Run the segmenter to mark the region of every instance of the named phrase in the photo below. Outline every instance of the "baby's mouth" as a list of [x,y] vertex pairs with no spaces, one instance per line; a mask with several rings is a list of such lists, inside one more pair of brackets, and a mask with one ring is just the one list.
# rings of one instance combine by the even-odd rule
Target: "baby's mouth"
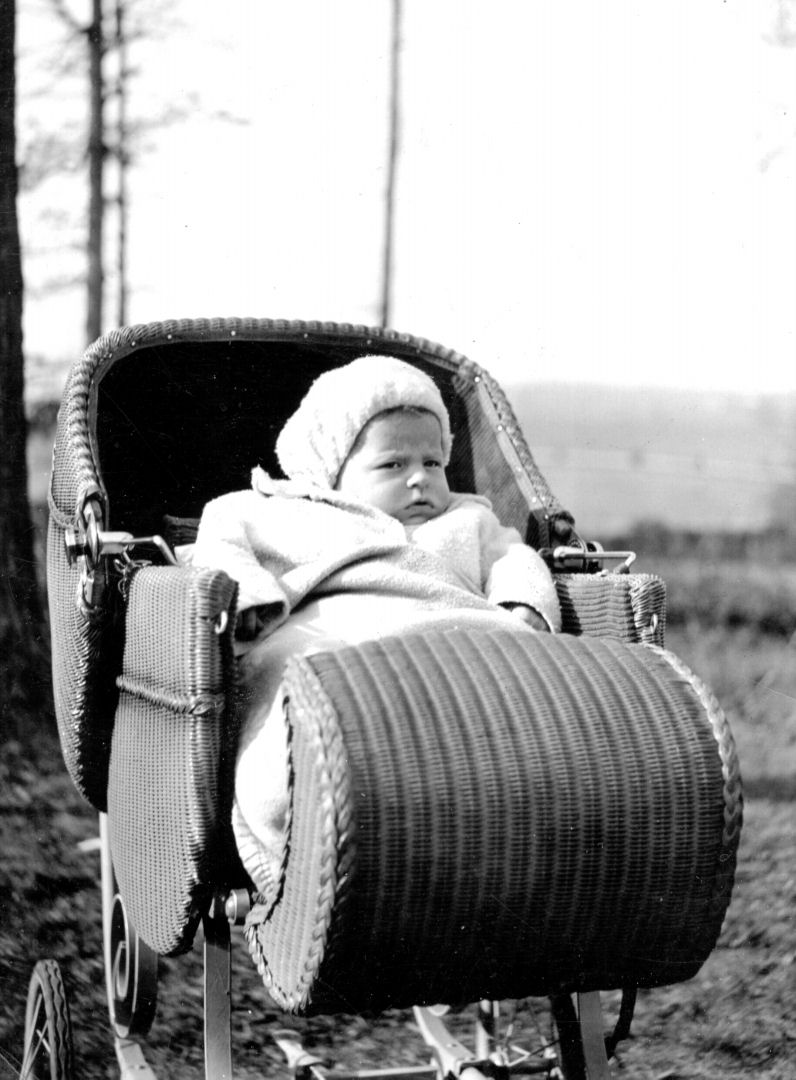
[[419,499],[413,501],[406,506],[404,513],[408,519],[416,518],[423,519],[434,513],[434,505],[429,499]]

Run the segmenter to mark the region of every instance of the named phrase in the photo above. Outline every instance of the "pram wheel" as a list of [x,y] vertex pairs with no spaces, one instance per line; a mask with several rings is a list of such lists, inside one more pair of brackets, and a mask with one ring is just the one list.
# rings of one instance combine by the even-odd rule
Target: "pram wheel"
[[122,1038],[142,1036],[148,1033],[155,1015],[157,1004],[158,957],[139,937],[129,921],[123,900],[117,893],[113,899],[109,953],[110,986],[112,1006],[112,1020],[117,1035]]
[[71,1023],[66,995],[60,968],[54,960],[46,959],[36,963],[30,980],[26,1009],[24,1049],[20,1080],[73,1080],[73,1049]]

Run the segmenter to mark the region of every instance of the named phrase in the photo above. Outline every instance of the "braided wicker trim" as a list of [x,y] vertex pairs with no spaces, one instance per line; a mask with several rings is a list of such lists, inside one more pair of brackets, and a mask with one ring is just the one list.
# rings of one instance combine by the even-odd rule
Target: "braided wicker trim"
[[323,748],[324,768],[321,774],[321,792],[323,817],[321,871],[316,923],[312,935],[312,944],[295,992],[288,1001],[290,1007],[295,1008],[305,1003],[316,973],[323,958],[339,883],[344,873],[343,864],[351,862],[351,853],[345,850],[350,847],[352,817],[351,800],[346,753],[335,711],[315,673],[305,662],[302,666],[305,676],[295,697],[297,712],[305,716],[312,715],[317,721],[317,735]]
[[291,686],[290,708],[296,725],[301,724],[306,745],[312,753],[317,774],[320,851],[320,870],[317,893],[313,901],[313,923],[310,934],[310,943],[305,959],[290,988],[281,985],[276,974],[268,965],[258,928],[267,922],[283,889],[290,852],[295,796],[293,757],[291,752],[289,775],[289,803],[288,834],[278,890],[274,897],[259,895],[246,920],[245,935],[252,958],[266,987],[279,1005],[288,1010],[302,1009],[308,1002],[314,980],[324,955],[334,907],[345,902],[345,894],[337,895],[354,858],[352,805],[346,754],[335,710],[316,674],[303,659],[295,659],[287,665],[285,679]]
[[735,744],[726,716],[715,696],[705,683],[688,668],[679,657],[665,649],[652,647],[655,652],[668,662],[676,673],[690,685],[704,710],[716,741],[722,766],[724,807],[723,812],[722,850],[719,855],[714,887],[708,906],[710,913],[718,919],[724,917],[734,884],[737,856],[743,819],[743,797],[739,761]]
[[734,862],[732,858],[738,848],[743,818],[743,794],[739,760],[736,747],[725,713],[712,691],[679,657],[663,648],[651,647],[659,655],[668,662],[678,675],[691,685],[706,714],[718,747],[724,781],[724,827],[722,839],[726,851],[721,860],[731,871],[727,876],[729,890],[734,874]]

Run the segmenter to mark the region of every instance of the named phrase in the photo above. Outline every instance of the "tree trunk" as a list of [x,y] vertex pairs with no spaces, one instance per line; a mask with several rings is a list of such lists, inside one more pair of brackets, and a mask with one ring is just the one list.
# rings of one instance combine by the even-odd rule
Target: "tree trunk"
[[381,321],[383,327],[389,326],[391,321],[395,202],[395,190],[399,140],[400,116],[400,60],[401,38],[401,0],[392,0],[391,51],[389,112],[389,134],[387,172],[387,181],[385,191],[385,223],[382,278]]
[[34,557],[33,534],[27,491],[27,426],[24,408],[24,371],[22,341],[22,313],[23,291],[20,244],[16,204],[17,188],[15,109],[15,0],[0,0],[0,430],[3,436],[0,457],[0,660],[0,709],[4,717],[0,728],[8,735],[20,735],[20,708],[41,703],[46,697],[47,670],[43,663],[43,615]]
[[127,181],[129,162],[127,118],[127,105],[129,73],[127,63],[127,46],[125,22],[125,5],[122,0],[116,0],[116,44],[118,55],[118,81],[117,152],[118,179],[117,258],[117,325],[122,326],[127,324],[128,290],[127,276],[128,216],[128,194]]
[[92,0],[92,20],[87,32],[89,56],[90,106],[90,124],[88,145],[89,171],[88,247],[87,314],[86,326],[87,344],[92,343],[102,333],[104,280],[103,266],[104,200],[103,180],[105,155],[103,62],[104,42],[102,11],[102,0]]

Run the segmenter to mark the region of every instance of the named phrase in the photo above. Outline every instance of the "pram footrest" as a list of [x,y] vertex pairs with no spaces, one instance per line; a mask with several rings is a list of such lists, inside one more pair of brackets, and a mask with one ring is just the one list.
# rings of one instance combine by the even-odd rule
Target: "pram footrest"
[[681,981],[694,975],[715,944],[730,894],[740,822],[740,792],[734,750],[719,706],[671,654],[637,645],[506,631],[475,632],[459,629],[383,640],[291,661],[285,678],[293,779],[287,859],[277,898],[252,910],[247,931],[250,947],[270,994],[282,1008],[299,1013],[365,1011],[425,1003],[510,998]]

